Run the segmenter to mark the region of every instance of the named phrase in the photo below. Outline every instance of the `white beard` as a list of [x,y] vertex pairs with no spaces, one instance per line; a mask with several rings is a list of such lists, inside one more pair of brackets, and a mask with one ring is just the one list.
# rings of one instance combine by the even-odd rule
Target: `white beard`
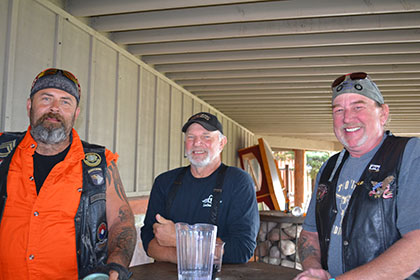
[[207,154],[205,158],[204,159],[199,161],[194,159],[194,158],[192,154],[194,153],[191,151],[187,153],[187,157],[190,162],[193,166],[201,168],[206,166],[210,164],[214,159],[220,155],[221,150],[218,151],[214,153],[215,154],[211,156],[208,151],[209,150],[206,150]]

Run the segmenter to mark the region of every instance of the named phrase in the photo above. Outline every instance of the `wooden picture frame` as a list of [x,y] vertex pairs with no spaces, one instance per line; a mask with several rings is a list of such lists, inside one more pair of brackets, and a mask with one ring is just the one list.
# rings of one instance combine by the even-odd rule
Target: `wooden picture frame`
[[288,211],[288,207],[289,203],[287,193],[279,171],[277,167],[270,147],[266,141],[262,138],[258,138],[258,145],[253,146],[241,149],[238,152],[242,169],[243,169],[249,173],[254,181],[256,190],[257,201],[265,203],[271,210]]

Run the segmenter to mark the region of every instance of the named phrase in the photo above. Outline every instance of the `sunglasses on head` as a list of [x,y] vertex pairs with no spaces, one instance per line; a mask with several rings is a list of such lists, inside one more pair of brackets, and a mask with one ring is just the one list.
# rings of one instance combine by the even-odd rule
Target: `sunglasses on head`
[[44,76],[55,75],[58,73],[60,73],[74,83],[77,87],[79,95],[80,95],[81,91],[81,87],[77,79],[73,74],[68,71],[54,68],[48,68],[37,75],[34,80],[31,88],[33,88],[37,81]]
[[353,80],[357,80],[366,79],[368,76],[368,74],[364,72],[356,72],[344,75],[343,75],[339,77],[332,83],[331,88],[335,88],[346,80],[349,79]]

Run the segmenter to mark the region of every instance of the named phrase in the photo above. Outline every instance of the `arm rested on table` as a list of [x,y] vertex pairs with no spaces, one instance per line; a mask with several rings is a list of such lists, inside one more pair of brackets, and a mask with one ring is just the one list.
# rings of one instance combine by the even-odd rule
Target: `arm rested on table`
[[148,248],[147,254],[151,257],[158,261],[164,261],[173,263],[177,263],[177,256],[176,247],[174,247],[160,246],[155,237],[150,242]]

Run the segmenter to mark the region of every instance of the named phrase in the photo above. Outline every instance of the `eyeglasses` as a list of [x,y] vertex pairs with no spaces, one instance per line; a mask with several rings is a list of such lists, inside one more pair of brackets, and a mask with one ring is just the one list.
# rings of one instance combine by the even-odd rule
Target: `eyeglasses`
[[348,79],[355,80],[359,80],[368,78],[368,74],[364,72],[355,72],[349,74],[343,75],[339,77],[332,83],[331,88],[335,88],[346,80]]
[[81,91],[81,87],[76,77],[71,73],[65,70],[58,69],[54,68],[48,68],[43,71],[36,76],[32,84],[31,88],[32,90],[34,86],[39,79],[45,76],[54,75],[55,75],[58,73],[60,73],[74,83],[77,87],[79,95],[80,96]]

